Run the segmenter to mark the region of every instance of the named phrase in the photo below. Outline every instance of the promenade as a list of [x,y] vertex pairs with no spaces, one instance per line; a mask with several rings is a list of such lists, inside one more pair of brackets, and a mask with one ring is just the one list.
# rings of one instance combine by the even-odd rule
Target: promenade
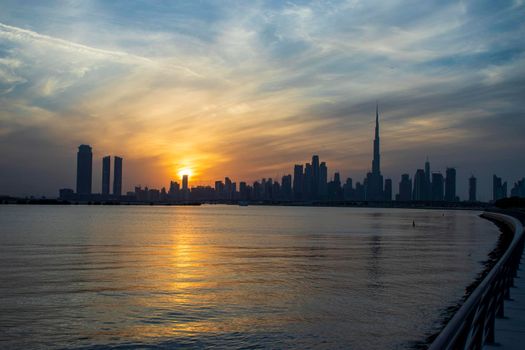
[[[495,327],[495,342],[492,344],[486,344],[483,349],[491,349],[520,350],[525,348],[525,251],[521,257],[521,261],[517,276],[514,280],[514,286],[510,291],[510,300],[506,300],[504,306],[504,318],[496,318]],[[520,219],[523,224],[525,224],[525,214],[515,214],[515,216]]]
[[504,309],[505,317],[496,319],[495,328],[495,344],[485,345],[484,349],[501,349],[520,350],[525,348],[525,264],[524,260],[525,254],[523,254],[517,278],[515,280],[515,287],[511,288],[510,294],[511,300],[505,301]]

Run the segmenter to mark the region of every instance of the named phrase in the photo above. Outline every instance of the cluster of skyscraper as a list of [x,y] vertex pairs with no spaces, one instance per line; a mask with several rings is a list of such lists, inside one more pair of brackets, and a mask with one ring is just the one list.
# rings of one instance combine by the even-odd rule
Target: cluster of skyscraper
[[98,199],[102,200],[113,199],[119,199],[122,195],[122,166],[123,158],[116,156],[114,158],[113,187],[112,195],[110,192],[111,166],[111,156],[105,156],[102,160],[102,194],[93,194],[92,189],[92,166],[93,156],[91,146],[87,145],[80,145],[78,149],[77,160],[76,193],[71,189],[60,189],[60,197],[64,199],[74,199],[85,200]]
[[[114,157],[113,197],[110,193],[110,155],[102,159],[102,194],[93,196],[91,189],[92,177],[92,151],[89,145],[80,145],[77,157],[77,187],[76,194],[67,188],[60,191],[60,197],[67,199],[84,199],[115,199],[144,202],[203,201],[290,201],[301,202],[324,201],[392,201],[392,180],[382,178],[380,156],[379,110],[376,105],[375,134],[373,145],[373,157],[371,170],[362,182],[357,182],[354,187],[352,178],[347,178],[343,184],[339,173],[335,172],[333,177],[329,182],[327,163],[319,161],[319,155],[313,155],[310,163],[294,165],[293,174],[283,175],[280,182],[270,178],[265,178],[250,185],[245,182],[236,183],[227,177],[222,181],[216,181],[214,187],[206,186],[189,187],[188,175],[182,176],[182,185],[175,181],[171,182],[169,188],[154,189],[135,187],[134,191],[122,196],[122,158]],[[408,174],[402,174],[398,193],[395,197],[395,201],[406,202],[410,201],[429,202],[458,202],[459,198],[456,193],[456,168],[447,168],[444,176],[439,172],[431,172],[428,158],[423,169],[417,169],[412,180]],[[493,179],[493,201],[507,197],[507,184],[494,174]],[[472,175],[469,179],[469,202],[477,202],[477,179]],[[511,191],[511,195],[525,197],[525,178],[516,183]]]

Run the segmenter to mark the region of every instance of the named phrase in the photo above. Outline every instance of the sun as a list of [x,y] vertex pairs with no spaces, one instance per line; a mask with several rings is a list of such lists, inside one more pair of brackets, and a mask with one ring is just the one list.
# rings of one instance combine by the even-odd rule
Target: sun
[[191,177],[193,173],[192,169],[188,168],[182,168],[184,169],[180,169],[178,172],[179,177],[181,178],[185,175],[188,175],[186,176]]

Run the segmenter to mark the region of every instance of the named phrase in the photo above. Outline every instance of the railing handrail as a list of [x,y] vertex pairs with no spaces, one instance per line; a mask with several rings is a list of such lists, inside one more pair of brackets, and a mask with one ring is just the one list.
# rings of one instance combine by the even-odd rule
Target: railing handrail
[[[489,218],[502,222],[514,232],[514,236],[512,241],[503,255],[454,315],[429,347],[429,350],[459,348],[456,343],[459,337],[463,335],[464,326],[472,312],[475,312],[485,295],[489,290],[494,282],[496,282],[503,269],[514,255],[522,240],[524,235],[522,223],[517,219],[508,215],[485,212],[484,215]],[[469,343],[464,346],[470,348]],[[469,330],[471,332],[472,325],[471,324]]]

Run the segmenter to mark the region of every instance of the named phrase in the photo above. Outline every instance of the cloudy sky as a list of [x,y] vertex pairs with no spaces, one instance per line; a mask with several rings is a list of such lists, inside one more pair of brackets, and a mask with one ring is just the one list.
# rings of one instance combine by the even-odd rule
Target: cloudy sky
[[293,163],[304,163],[315,153],[328,163],[330,177],[334,170],[359,182],[371,166],[373,128],[376,100],[380,103],[382,148],[382,172],[397,185],[401,172],[413,175],[429,156],[432,170],[444,172],[447,166],[457,167],[459,194],[465,198],[467,178],[474,173],[478,178],[481,199],[490,199],[492,173],[496,173],[511,183],[525,175],[525,5],[523,0],[503,1],[400,1],[195,1],[0,1],[0,194],[23,195],[56,195],[59,187],[75,187],[76,149],[81,142],[92,145],[94,152],[94,191],[100,191],[100,158],[107,154],[124,156],[124,191],[138,184],[154,187],[167,186],[181,168],[190,167],[194,170],[193,184],[206,184],[225,176],[250,181],[263,177],[279,177],[292,171]]

